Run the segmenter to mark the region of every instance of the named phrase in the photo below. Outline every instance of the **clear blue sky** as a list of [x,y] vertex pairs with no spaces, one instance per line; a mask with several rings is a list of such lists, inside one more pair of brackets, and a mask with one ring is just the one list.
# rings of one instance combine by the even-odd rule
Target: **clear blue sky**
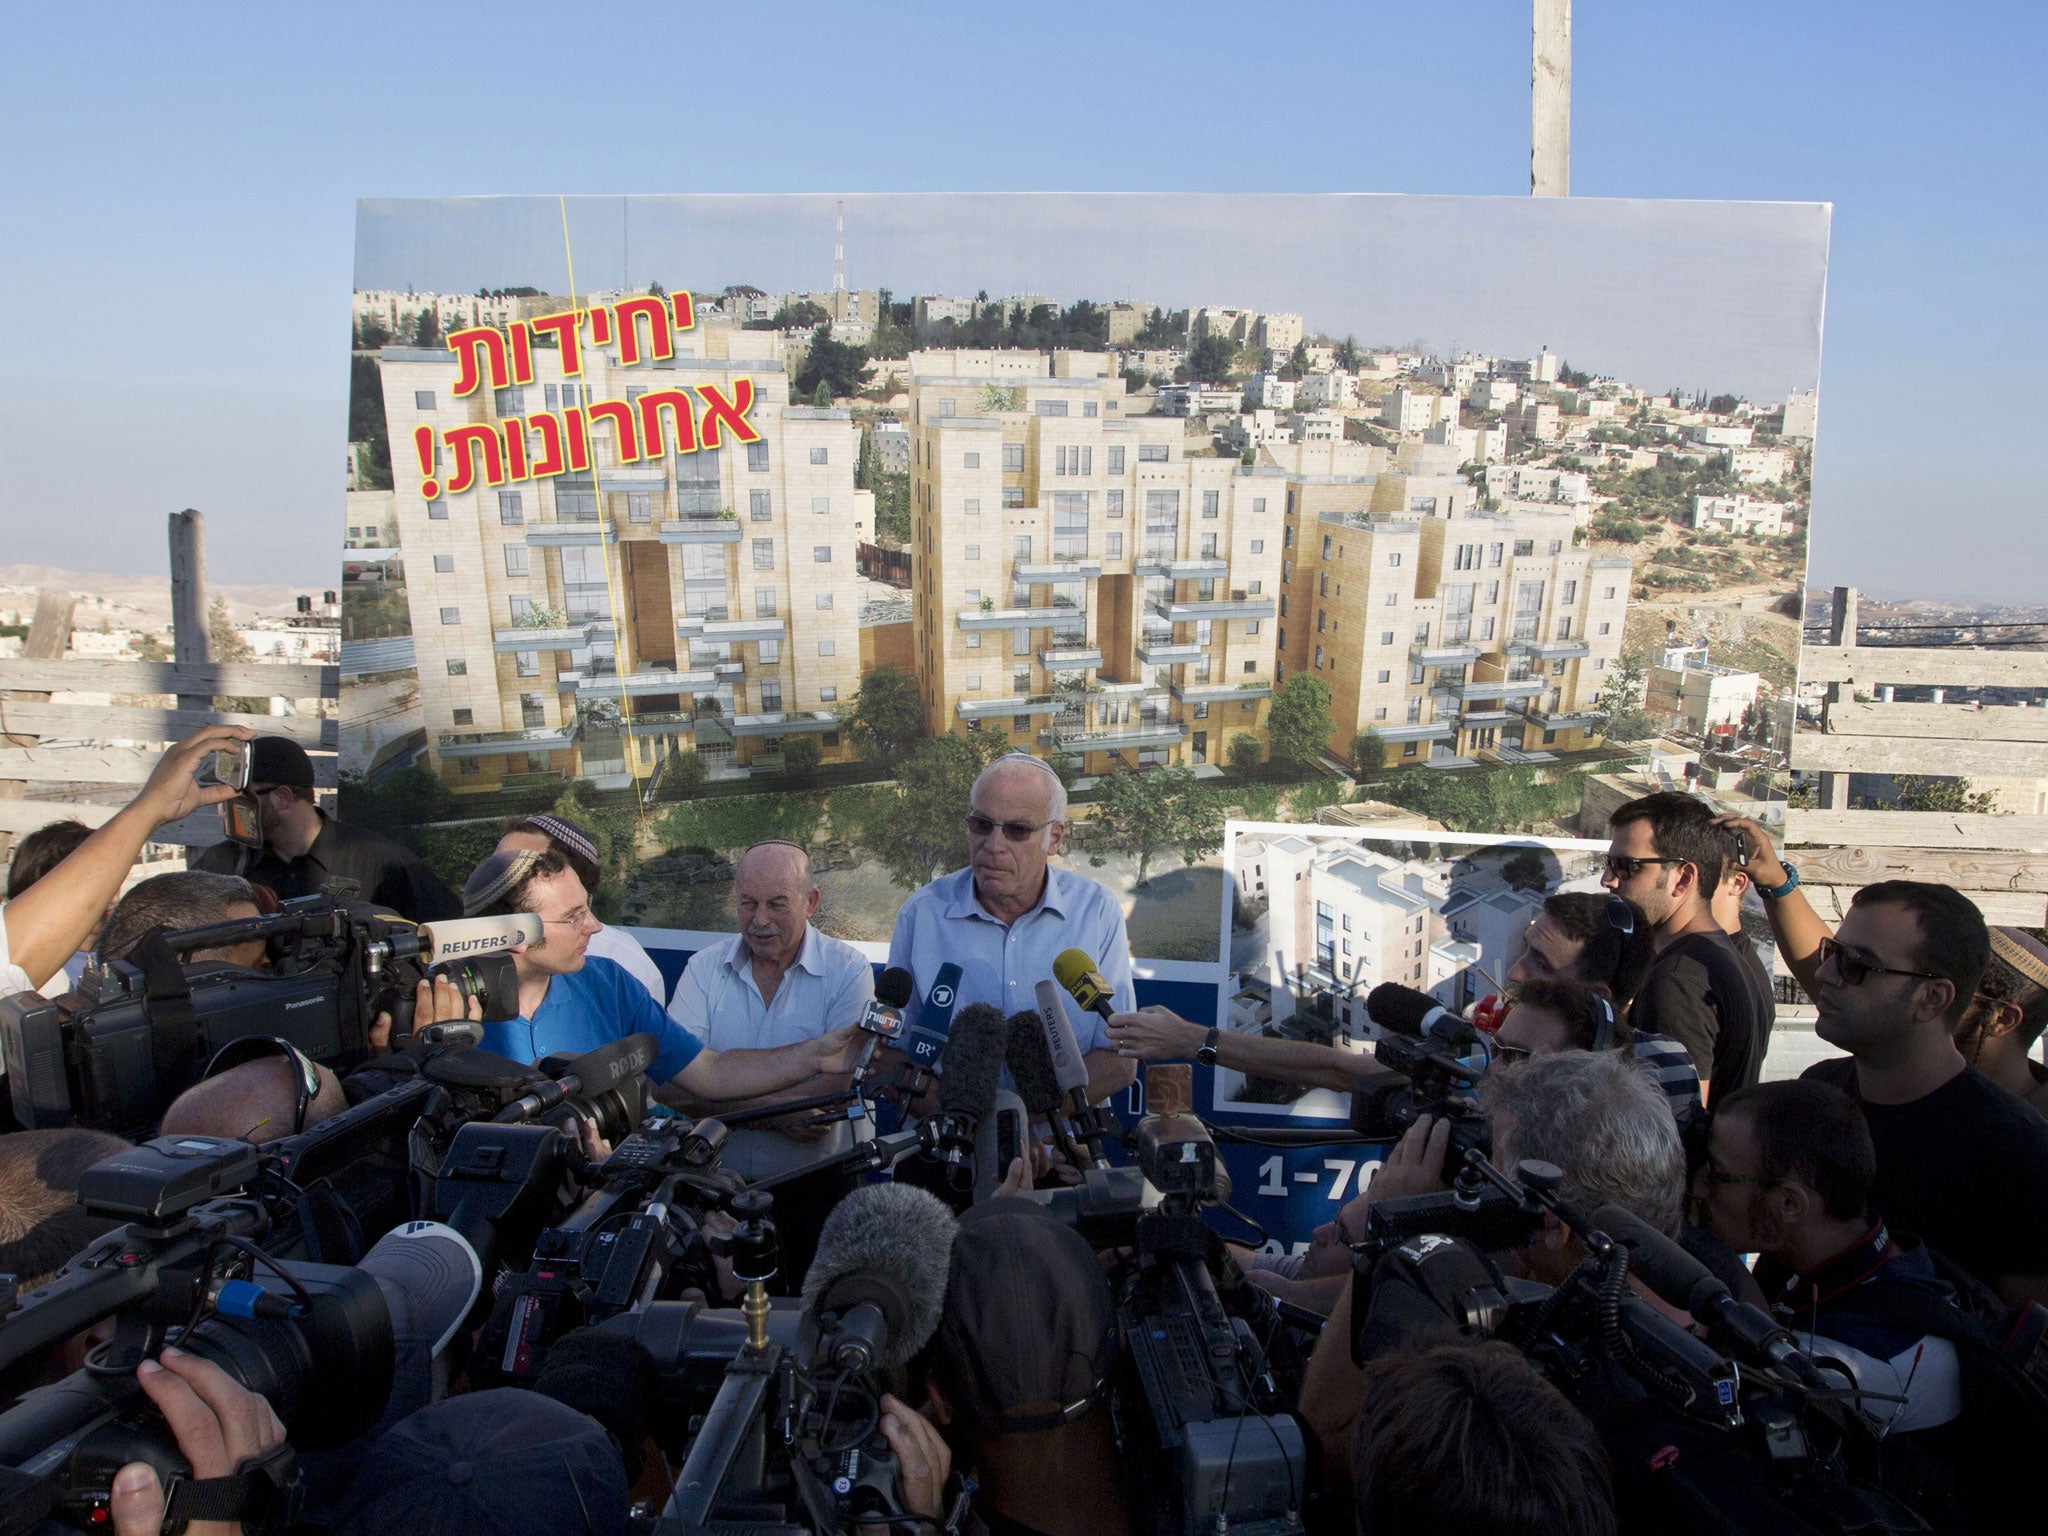
[[[1353,0],[1337,5],[1037,5],[1027,26],[960,5],[145,7],[31,8],[13,17],[0,107],[8,340],[0,349],[0,559],[124,571],[162,570],[165,512],[204,507],[215,580],[332,580],[345,421],[345,334],[357,197],[463,193],[1036,190],[1519,193],[1527,189],[1529,8],[1525,0],[1396,7]],[[1573,191],[1586,196],[1832,201],[1833,217],[1812,578],[1887,593],[2048,602],[2038,376],[2048,346],[2041,80],[2048,62],[2048,5],[1988,2],[1957,9],[1871,0],[1682,7],[1576,0]]]

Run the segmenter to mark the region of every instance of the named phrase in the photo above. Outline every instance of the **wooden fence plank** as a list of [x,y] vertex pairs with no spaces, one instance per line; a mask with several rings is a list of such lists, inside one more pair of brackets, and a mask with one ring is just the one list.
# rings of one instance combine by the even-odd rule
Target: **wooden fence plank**
[[1971,891],[2048,893],[2048,858],[2034,858],[2021,853],[1977,852],[1923,848],[1842,847],[1800,849],[1790,855],[1801,871],[1802,883],[1851,886],[1892,879],[1909,879],[1940,883]]
[[2003,816],[1938,812],[1876,811],[1831,811],[1788,809],[1786,838],[1788,843],[1952,850],[2012,850],[2048,853],[2048,816],[2023,815]]
[[[25,800],[0,800],[0,830],[20,836],[55,821],[76,820],[97,829],[121,810],[122,806]],[[218,813],[209,806],[192,816],[167,824],[151,835],[150,841],[203,847],[224,840]]]
[[1802,686],[1824,683],[1851,685],[1868,690],[1885,684],[1954,687],[2048,687],[2048,650],[2011,650],[1870,646],[1809,646],[1801,648],[1799,677]]
[[214,663],[182,666],[176,663],[94,658],[59,660],[0,660],[0,687],[48,691],[67,690],[124,693],[282,696],[293,699],[339,698],[339,666],[287,663]]
[[1987,706],[1980,709],[1965,705],[1918,703],[1842,703],[1829,706],[1829,735],[1868,736],[2048,743],[2048,709],[2011,706]]
[[[111,784],[140,786],[147,780],[163,753],[154,748],[75,748],[0,749],[0,778],[40,783]],[[316,752],[311,753],[317,788],[336,788],[339,781],[338,756]]]
[[[2044,919],[2044,899],[2039,893],[1962,890],[1962,894],[1976,904],[1988,924],[2006,926],[2042,927]],[[1818,915],[1831,927],[1839,924],[1859,886],[1807,886],[1802,881],[1802,888]]]
[[[1994,741],[1844,734],[1798,731],[1792,739],[1791,764],[1801,770],[1826,772],[2018,778],[2048,777],[2048,742]],[[2010,710],[1997,713],[2048,715],[2048,711]],[[1957,709],[1948,712],[1967,717],[1970,712]]]
[[177,741],[209,724],[243,725],[262,734],[285,736],[309,748],[338,749],[339,721],[306,715],[280,716],[215,713],[199,711],[132,708],[103,708],[75,705],[0,703],[0,730],[39,736],[86,740]]

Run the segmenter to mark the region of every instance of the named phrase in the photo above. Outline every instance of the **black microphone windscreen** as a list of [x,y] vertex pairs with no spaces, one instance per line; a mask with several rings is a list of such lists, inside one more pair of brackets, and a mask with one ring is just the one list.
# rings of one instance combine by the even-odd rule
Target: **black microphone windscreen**
[[874,994],[877,1001],[893,1008],[902,1009],[908,1005],[914,993],[914,978],[907,969],[900,967],[888,967],[876,981]]
[[1625,1209],[1611,1204],[1600,1207],[1590,1218],[1592,1226],[1629,1249],[1631,1270],[1661,1299],[1677,1306],[1689,1306],[1701,1281],[1707,1281],[1725,1291],[1725,1287],[1709,1270],[1676,1242]]
[[643,1073],[651,1066],[659,1054],[659,1045],[652,1034],[641,1032],[621,1038],[575,1058],[568,1065],[567,1071],[577,1076],[583,1095],[595,1095]]
[[1366,999],[1367,1012],[1373,1021],[1381,1027],[1406,1035],[1419,1036],[1422,1031],[1422,1021],[1432,1011],[1442,1009],[1442,1004],[1429,994],[1395,983],[1382,983],[1372,988]]
[[1020,1011],[1010,1017],[1007,1027],[1008,1033],[1007,1063],[1019,1095],[1029,1113],[1035,1116],[1050,1113],[1058,1108],[1060,1093],[1039,1015],[1032,1011]]
[[841,1311],[864,1302],[878,1307],[887,1323],[887,1340],[875,1364],[888,1369],[906,1364],[931,1338],[943,1315],[957,1222],[950,1208],[929,1192],[898,1182],[856,1187],[829,1213],[820,1230],[815,1256],[803,1284],[802,1299],[806,1312]]
[[941,1111],[977,1115],[989,1113],[1007,1055],[1008,1025],[1003,1016],[990,1004],[974,1003],[961,1008],[954,1018],[948,1041],[939,1058],[938,1104]]
[[536,1081],[536,1069],[480,1048],[455,1049],[430,1058],[420,1066],[420,1073],[432,1081],[450,1087],[487,1090],[502,1097],[515,1097],[524,1092]]

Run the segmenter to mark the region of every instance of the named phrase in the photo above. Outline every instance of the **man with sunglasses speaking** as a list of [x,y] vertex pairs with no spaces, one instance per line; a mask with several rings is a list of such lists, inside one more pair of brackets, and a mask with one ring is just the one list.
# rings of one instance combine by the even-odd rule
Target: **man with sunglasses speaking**
[[1712,904],[1730,845],[1708,804],[1680,792],[1659,792],[1625,803],[1610,816],[1612,839],[1602,884],[1643,911],[1653,930],[1656,955],[1630,1007],[1629,1022],[1635,1031],[1675,1037],[1691,1053],[1709,1109],[1714,1097],[1757,1082],[1775,1017],[1775,1003],[1758,970],[1744,965],[1736,944],[1715,920]]
[[[1027,753],[1013,752],[997,758],[976,778],[964,821],[969,867],[940,877],[913,894],[900,910],[891,942],[888,964],[910,970],[919,990],[908,1017],[913,1027],[941,966],[951,962],[962,970],[953,1006],[987,1002],[1007,1016],[1035,1010],[1037,982],[1054,978],[1054,959],[1066,949],[1080,949],[1093,958],[1120,1012],[1135,1007],[1126,927],[1120,903],[1101,883],[1052,864],[1066,831],[1066,789],[1049,764]],[[1112,1051],[1102,1017],[1069,1004],[1067,1012],[1085,1056],[1090,1102],[1100,1102],[1133,1082],[1137,1065]]]
[[511,949],[518,983],[520,1017],[484,1025],[483,1048],[518,1061],[531,1063],[551,1054],[582,1054],[641,1032],[654,1036],[660,1052],[646,1074],[662,1089],[679,1090],[694,1100],[722,1103],[772,1094],[820,1075],[849,1071],[859,1054],[858,1029],[851,1025],[778,1049],[713,1050],[704,1046],[666,1014],[644,987],[614,961],[586,956],[590,937],[602,924],[592,915],[582,882],[560,853],[523,850],[494,853],[479,864],[464,887],[464,915],[474,917],[530,912],[542,918],[544,932],[540,942]]
[[191,862],[190,868],[216,873],[236,874],[265,885],[283,900],[317,894],[369,902],[421,923],[460,917],[462,905],[435,872],[411,851],[377,833],[332,819],[315,803],[313,762],[302,747],[286,737],[258,736],[249,745],[249,785],[245,795],[258,809],[264,846],[259,850],[232,842],[214,843]]

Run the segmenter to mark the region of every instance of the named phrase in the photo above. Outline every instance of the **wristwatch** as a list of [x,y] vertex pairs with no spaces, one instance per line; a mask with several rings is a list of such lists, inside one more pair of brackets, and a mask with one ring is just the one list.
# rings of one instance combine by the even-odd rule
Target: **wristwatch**
[[1221,1028],[1212,1027],[1207,1032],[1203,1043],[1195,1053],[1196,1059],[1201,1065],[1213,1067],[1217,1064],[1218,1056],[1217,1048],[1221,1037]]
[[1757,892],[1762,899],[1774,901],[1783,898],[1799,886],[1800,878],[1796,866],[1789,862],[1781,861],[1786,877],[1783,883],[1775,887],[1767,888],[1758,885]]

